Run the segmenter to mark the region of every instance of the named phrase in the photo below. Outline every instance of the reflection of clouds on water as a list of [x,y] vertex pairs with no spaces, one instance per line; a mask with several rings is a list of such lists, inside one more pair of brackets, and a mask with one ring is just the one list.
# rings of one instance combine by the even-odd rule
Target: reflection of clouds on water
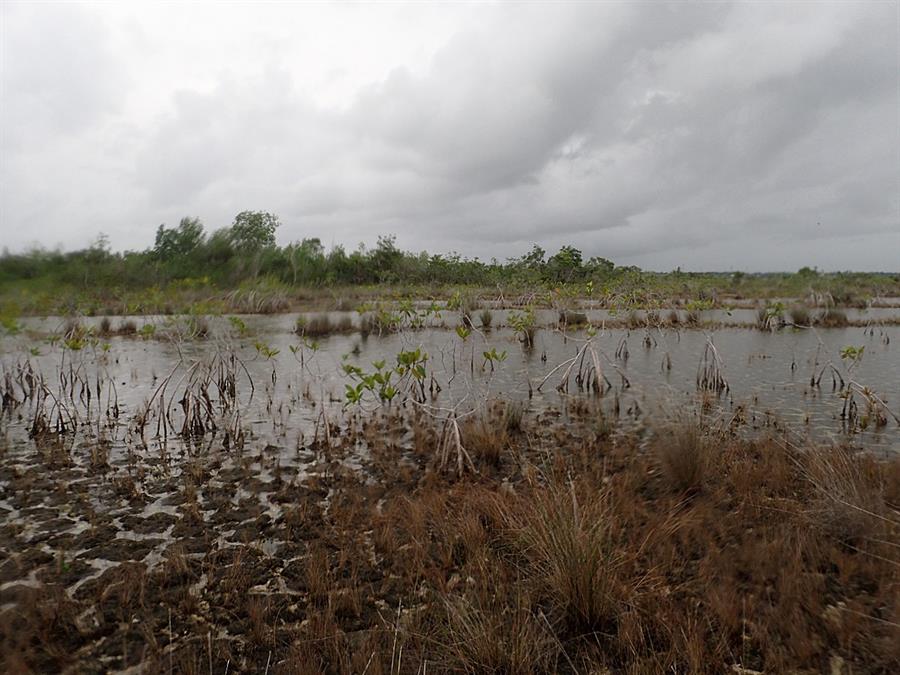
[[[319,351],[307,354],[303,369],[289,348],[300,343],[293,331],[297,314],[244,317],[250,333],[241,339],[233,335],[226,319],[211,319],[212,339],[178,344],[162,339],[108,338],[111,348],[104,367],[116,382],[123,423],[132,417],[181,356],[189,363],[226,344],[233,345],[257,386],[252,401],[245,391],[243,418],[256,438],[294,449],[300,436],[309,438],[324,407],[332,415],[340,415],[347,378],[341,367],[348,362],[369,371],[374,361],[393,363],[399,351],[420,347],[429,355],[428,366],[443,390],[436,404],[445,406],[465,399],[465,405],[474,405],[486,396],[528,400],[532,408],[564,406],[565,396],[556,390],[560,374],[554,374],[538,392],[537,385],[560,363],[575,356],[585,336],[583,331],[566,335],[549,328],[538,330],[534,349],[525,350],[505,325],[508,312],[494,310],[494,331],[473,332],[464,343],[453,330],[436,328],[364,337],[354,332],[319,338]],[[826,374],[818,388],[809,386],[817,351],[817,335],[822,339],[818,368],[830,361],[841,367],[840,350],[847,345],[867,347],[854,373],[857,381],[870,387],[896,411],[900,405],[900,361],[891,352],[900,341],[900,326],[876,327],[872,332],[860,327],[836,329],[763,331],[728,327],[709,331],[721,356],[729,391],[716,400],[715,407],[724,418],[741,412],[749,430],[786,428],[794,434],[819,439],[840,438],[842,400]],[[604,404],[610,412],[617,406],[623,418],[630,412],[637,422],[663,414],[682,403],[696,402],[696,376],[707,334],[700,330],[653,329],[645,342],[645,330],[604,329],[593,339],[611,389],[604,394]],[[891,421],[886,428],[857,433],[852,440],[865,446],[900,450],[900,441]],[[24,335],[2,340],[3,362],[8,365],[24,355],[32,341]],[[42,344],[40,356],[31,360],[54,383],[60,351]],[[738,309],[725,316],[722,309],[707,313],[709,317],[738,322],[755,320],[755,309]],[[508,354],[492,375],[484,365],[483,352],[492,348]],[[53,330],[59,319],[25,319],[30,330]],[[271,362],[259,355],[253,345],[258,339],[279,352]],[[872,308],[859,316],[897,317],[897,308]],[[97,365],[89,349],[74,356],[91,373]],[[26,439],[25,420],[9,422],[11,436]],[[547,326],[555,321],[556,311],[537,310],[537,324]],[[458,317],[455,312],[443,312],[438,322],[453,327]],[[628,360],[617,359],[615,353],[624,337],[628,348]],[[589,309],[589,319],[599,322],[609,314]],[[159,317],[138,317],[135,323],[173,321]],[[573,372],[568,394],[578,395]],[[847,310],[848,318],[855,321],[858,310]],[[616,367],[629,379],[626,388]],[[286,453],[285,461],[295,461],[295,453]],[[271,383],[273,366],[278,378]]]

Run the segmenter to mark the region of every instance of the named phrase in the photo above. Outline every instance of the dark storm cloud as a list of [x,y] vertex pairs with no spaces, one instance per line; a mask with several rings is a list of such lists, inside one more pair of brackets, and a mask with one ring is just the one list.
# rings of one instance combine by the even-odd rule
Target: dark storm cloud
[[[4,36],[3,85],[17,101],[3,110],[3,215],[4,239],[27,243],[14,229],[24,220],[40,214],[44,239],[60,238],[66,222],[109,231],[119,246],[145,246],[156,224],[199,213],[210,227],[227,225],[239,209],[266,209],[282,215],[282,241],[309,235],[348,245],[393,231],[404,248],[448,250],[484,257],[520,254],[535,241],[549,248],[573,242],[587,253],[654,267],[770,269],[815,264],[825,267],[900,268],[890,249],[900,234],[898,87],[898,9],[893,3],[586,4],[473,6],[428,61],[396,64],[380,80],[361,85],[342,107],[320,103],[290,58],[270,59],[247,72],[221,67],[205,85],[176,87],[164,107],[141,121],[117,113],[122,76],[108,47],[102,22],[81,7],[68,18],[53,12],[29,15],[38,31],[73,25],[77,39],[64,35],[57,52],[34,64],[35,39]],[[323,62],[323,77],[340,80],[344,73]],[[87,40],[89,54],[69,54]],[[79,112],[71,117],[59,112],[75,105]],[[54,159],[70,171],[52,168]]]

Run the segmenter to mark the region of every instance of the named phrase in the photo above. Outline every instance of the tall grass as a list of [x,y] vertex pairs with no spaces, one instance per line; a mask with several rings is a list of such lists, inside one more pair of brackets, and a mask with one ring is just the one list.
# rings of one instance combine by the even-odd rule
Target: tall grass
[[654,445],[654,451],[658,459],[663,476],[673,489],[680,492],[695,492],[701,490],[711,461],[711,450],[709,441],[698,423],[688,420],[677,420],[661,428],[657,433]]
[[809,510],[814,520],[830,533],[843,541],[860,543],[864,539],[875,536],[886,529],[886,525],[900,526],[900,513],[896,508],[892,509],[886,503],[883,475],[884,467],[871,456],[854,452],[844,447],[837,446],[809,453],[802,461],[801,470],[815,490],[815,497]]
[[462,443],[472,456],[484,463],[496,467],[501,464],[502,456],[509,443],[509,429],[507,421],[504,417],[497,418],[492,416],[482,415],[477,417],[469,418],[462,428]]
[[499,597],[490,598],[484,607],[466,598],[445,599],[446,614],[445,623],[446,636],[441,639],[447,667],[454,671],[469,673],[502,673],[510,675],[526,675],[537,672],[552,672],[558,647],[554,637],[546,623],[540,620],[520,592],[510,601]]
[[564,485],[555,484],[529,495],[517,504],[517,509],[508,513],[537,594],[548,604],[555,619],[568,633],[577,634],[607,628],[622,609],[623,596],[617,573],[620,563],[611,537],[610,520],[605,493],[594,489],[578,490],[574,484]]

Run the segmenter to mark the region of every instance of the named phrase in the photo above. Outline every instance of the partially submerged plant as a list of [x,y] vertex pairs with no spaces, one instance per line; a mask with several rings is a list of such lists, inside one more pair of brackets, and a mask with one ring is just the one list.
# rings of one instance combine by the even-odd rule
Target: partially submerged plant
[[511,312],[507,320],[509,325],[526,348],[532,348],[534,345],[534,341],[536,329],[536,321],[533,309],[529,305],[524,312]]
[[482,329],[487,330],[491,328],[493,320],[493,313],[488,309],[486,308],[481,311],[479,316]]

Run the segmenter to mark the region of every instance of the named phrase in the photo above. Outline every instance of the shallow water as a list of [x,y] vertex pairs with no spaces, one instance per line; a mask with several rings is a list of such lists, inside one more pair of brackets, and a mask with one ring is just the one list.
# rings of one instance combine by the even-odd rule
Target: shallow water
[[[237,382],[244,398],[244,421],[260,439],[293,447],[312,432],[323,408],[338,415],[344,401],[344,387],[353,381],[341,369],[346,362],[372,372],[372,362],[383,360],[392,365],[399,350],[419,348],[429,355],[429,370],[443,390],[433,404],[470,406],[489,395],[529,400],[531,408],[563,405],[566,395],[556,390],[562,372],[552,376],[540,390],[537,385],[555,368],[575,355],[586,337],[584,331],[537,330],[534,348],[525,350],[511,330],[502,326],[486,332],[474,331],[464,342],[455,332],[433,324],[456,325],[459,314],[446,311],[430,320],[433,327],[365,338],[355,331],[317,339],[318,350],[302,349],[305,366],[291,350],[302,342],[293,332],[297,314],[242,316],[248,332],[240,337],[225,318],[210,319],[209,339],[184,341],[162,338],[166,324],[178,319],[154,317],[134,318],[137,327],[153,322],[161,333],[149,341],[134,337],[109,337],[108,352],[86,349],[63,356],[62,350],[22,335],[1,341],[4,367],[24,358],[29,347],[37,345],[41,353],[30,361],[51,382],[60,364],[69,358],[93,378],[102,372],[114,380],[123,420],[134,414],[152,395],[159,381],[175,368],[176,376],[191,364],[218,349],[235,349],[257,387],[250,400],[248,382]],[[900,415],[900,326],[876,326],[833,329],[762,331],[739,328],[696,329],[602,330],[593,338],[609,388],[602,396],[611,409],[638,419],[653,418],[685,401],[696,401],[698,368],[709,336],[721,356],[728,392],[712,399],[724,414],[742,413],[752,427],[780,424],[818,440],[851,438],[854,443],[876,450],[900,451],[900,435],[892,418],[885,427],[857,430],[849,437],[841,416],[844,401],[827,373],[818,387],[810,386],[810,378],[831,360],[842,374],[873,390],[895,414]],[[839,358],[842,347],[866,347],[862,360],[851,366]],[[60,319],[29,320],[28,329],[50,331],[61,325]],[[482,354],[492,348],[507,355],[492,373]],[[21,441],[26,420],[9,422],[10,433]],[[254,345],[261,342],[279,353],[269,360],[259,354]],[[538,324],[551,324],[557,314],[547,311],[538,314]],[[495,325],[504,326],[509,312],[494,312]],[[568,386],[569,395],[578,395],[574,371]],[[357,313],[331,313],[333,321],[347,315],[358,321]],[[616,355],[624,343],[628,358]]]

